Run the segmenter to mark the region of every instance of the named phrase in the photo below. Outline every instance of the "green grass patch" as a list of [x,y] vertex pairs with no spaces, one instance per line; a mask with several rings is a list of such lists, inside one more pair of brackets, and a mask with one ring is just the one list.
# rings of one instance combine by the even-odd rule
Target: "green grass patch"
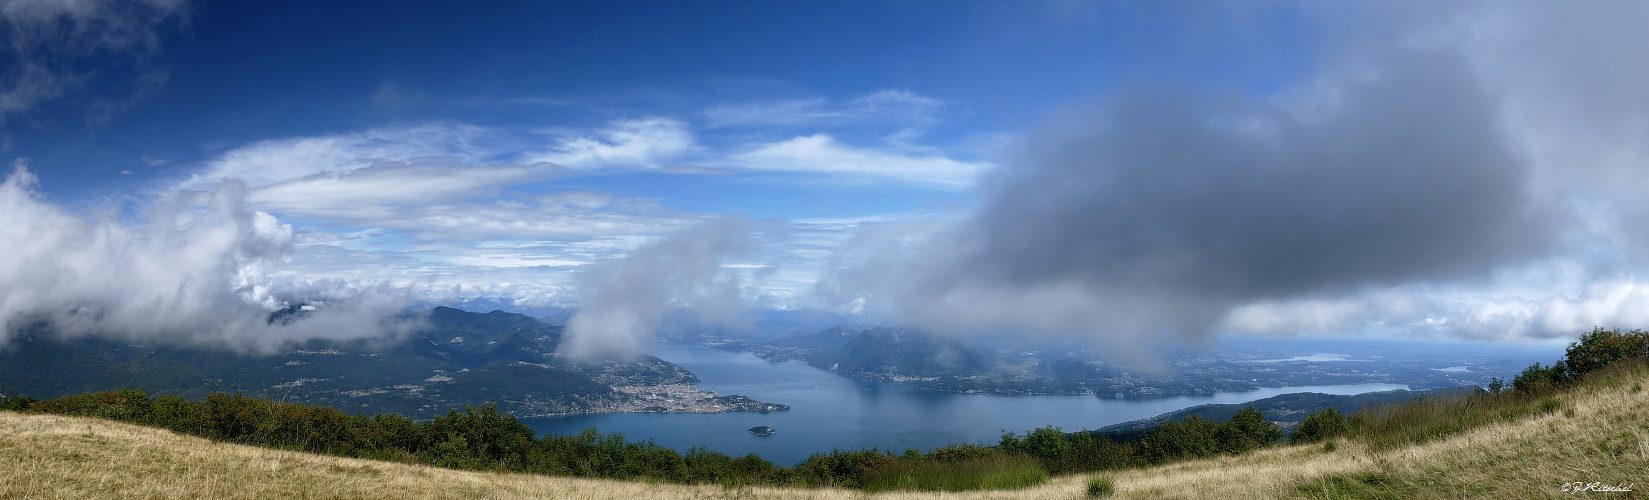
[[1350,473],[1329,475],[1300,485],[1297,489],[1298,493],[1310,499],[1336,499],[1402,500],[1409,497],[1387,475],[1376,473]]
[[1089,498],[1101,498],[1113,496],[1116,491],[1115,484],[1110,478],[1102,477],[1097,477],[1092,479],[1088,482],[1086,491]]
[[1011,455],[983,457],[951,462],[937,461],[914,461],[898,460],[882,466],[871,473],[864,484],[864,490],[871,492],[899,490],[948,491],[1021,489],[1041,484],[1049,478],[1048,474],[1036,460],[1026,456]]
[[1388,449],[1427,442],[1491,423],[1512,420],[1531,415],[1555,411],[1561,404],[1548,396],[1556,390],[1546,389],[1537,392],[1508,391],[1497,393],[1442,395],[1430,395],[1404,403],[1366,408],[1349,418],[1350,435],[1361,439],[1377,449]]

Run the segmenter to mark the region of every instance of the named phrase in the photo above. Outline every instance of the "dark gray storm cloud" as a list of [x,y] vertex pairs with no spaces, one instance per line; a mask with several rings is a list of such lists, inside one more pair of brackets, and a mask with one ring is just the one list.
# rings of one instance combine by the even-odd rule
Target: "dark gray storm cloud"
[[1481,277],[1499,265],[1545,254],[1557,216],[1530,194],[1528,165],[1506,139],[1495,102],[1455,51],[1439,50],[1387,53],[1341,78],[1331,79],[1270,102],[1157,88],[1124,91],[1102,106],[1056,117],[982,183],[983,205],[964,219],[901,242],[868,236],[842,256],[849,268],[824,284],[825,291],[841,299],[867,295],[885,301],[900,319],[949,330],[1011,330],[1090,334],[1101,338],[1174,333],[1193,337],[1208,332],[1237,304],[1355,291],[1366,287]]
[[1166,287],[1206,295],[1275,296],[1379,282],[1394,283],[1482,271],[1509,259],[1542,252],[1550,219],[1530,202],[1525,164],[1509,149],[1495,123],[1496,110],[1458,59],[1441,54],[1406,54],[1387,63],[1372,81],[1348,84],[1320,116],[1299,116],[1262,104],[1234,110],[1173,91],[1140,91],[1125,95],[1094,117],[1068,118],[1032,142],[1015,169],[1004,170],[991,186],[985,206],[962,233],[981,272],[1011,285],[1071,278],[1127,287]]

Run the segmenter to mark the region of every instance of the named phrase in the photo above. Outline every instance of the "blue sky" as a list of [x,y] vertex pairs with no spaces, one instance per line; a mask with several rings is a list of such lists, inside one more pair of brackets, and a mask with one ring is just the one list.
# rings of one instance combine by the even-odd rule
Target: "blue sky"
[[[1264,95],[1284,88],[1314,65],[1313,27],[1285,7],[1261,13],[1201,13],[1189,21],[1177,15],[1202,8],[1063,4],[1012,6],[996,3],[727,4],[719,8],[617,4],[462,7],[435,2],[402,4],[393,10],[365,2],[296,7],[279,1],[189,5],[187,25],[155,27],[162,46],[143,58],[167,80],[133,108],[101,126],[86,126],[82,102],[91,99],[119,99],[132,91],[131,55],[120,53],[91,53],[76,64],[99,73],[73,94],[26,113],[33,124],[8,126],[15,154],[34,159],[49,190],[75,196],[95,195],[133,182],[120,171],[141,177],[167,174],[235,146],[272,138],[325,135],[438,120],[496,127],[590,129],[614,120],[660,116],[689,122],[706,143],[729,144],[823,132],[862,144],[873,144],[905,128],[920,127],[924,145],[953,148],[962,156],[996,136],[1032,128],[1058,105],[1101,97],[1120,82],[1149,82]],[[714,110],[751,111],[787,104],[799,114],[774,122],[719,127]],[[928,105],[853,115],[853,100],[889,90],[929,101]],[[143,163],[144,158],[172,161],[159,169]],[[1252,40],[1235,46],[1220,42],[1233,36]]]
[[[1609,131],[1645,118],[1643,58],[1611,59],[1613,51],[1646,45],[1628,26],[1640,9],[1605,2],[1566,12],[1531,3],[1514,4],[1097,2],[720,2],[707,5],[621,2],[490,4],[146,1],[0,3],[11,48],[0,63],[0,151],[38,180],[16,177],[13,219],[77,221],[68,233],[15,231],[5,244],[61,274],[33,285],[16,266],[0,316],[48,311],[116,278],[135,291],[150,286],[143,252],[199,248],[198,262],[151,273],[212,277],[250,312],[303,301],[347,302],[385,293],[406,302],[494,296],[534,307],[578,305],[598,294],[596,263],[615,268],[665,241],[692,242],[711,221],[741,220],[740,242],[707,255],[722,271],[649,286],[663,306],[817,308],[942,329],[1023,330],[1106,339],[1209,334],[1339,334],[1505,340],[1563,337],[1591,324],[1642,326],[1639,237],[1642,137]],[[24,240],[101,249],[79,264],[48,245],[24,251]],[[193,300],[165,294],[132,309]],[[227,328],[219,317],[187,324],[189,328]],[[1223,154],[1181,164],[1188,150]],[[211,247],[215,227],[234,242]],[[1484,209],[1524,214],[1516,219],[1484,215]]]

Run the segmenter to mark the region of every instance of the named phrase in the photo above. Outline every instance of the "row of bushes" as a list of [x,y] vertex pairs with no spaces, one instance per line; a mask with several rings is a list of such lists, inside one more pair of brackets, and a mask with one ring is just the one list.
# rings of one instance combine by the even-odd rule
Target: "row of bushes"
[[104,418],[166,429],[221,441],[342,456],[415,463],[467,470],[493,470],[618,479],[646,478],[679,483],[756,484],[800,486],[884,487],[889,484],[921,484],[927,476],[985,477],[969,471],[992,467],[1023,471],[1026,463],[1038,465],[1041,476],[1011,473],[1013,485],[1050,474],[1120,469],[1225,453],[1233,454],[1279,442],[1283,432],[1257,409],[1249,408],[1220,423],[1195,417],[1160,425],[1135,443],[1121,444],[1090,432],[1067,433],[1056,427],[1039,428],[1022,435],[1007,432],[995,446],[964,444],[937,448],[925,453],[912,449],[898,455],[883,450],[837,450],[817,454],[792,467],[778,466],[755,455],[735,457],[696,447],[684,453],[646,441],[630,441],[618,433],[601,434],[592,428],[577,434],[536,437],[533,430],[491,404],[454,411],[424,423],[397,415],[353,416],[329,407],[303,405],[217,392],[197,402],[166,394],[154,398],[142,390],[117,390],[40,401],[16,399],[0,402],[0,409]]
[[[1564,358],[1547,367],[1536,362],[1513,379],[1510,389],[1519,392],[1536,392],[1547,386],[1563,386],[1571,383],[1586,374],[1600,369],[1622,360],[1649,357],[1649,332],[1638,330],[1623,332],[1618,329],[1595,328],[1590,332],[1583,334],[1567,347]],[[1490,384],[1489,392],[1500,392],[1504,387],[1504,382],[1496,380]]]
[[[1280,443],[1284,433],[1276,424],[1267,421],[1260,410],[1250,407],[1223,421],[1212,421],[1195,416],[1158,425],[1137,441],[1123,444],[1099,434],[1088,432],[1069,433],[1052,426],[1032,430],[1021,436],[1013,432],[1005,433],[995,446],[968,444],[945,446],[925,453],[912,449],[898,455],[874,450],[838,450],[816,455],[797,467],[806,475],[825,479],[831,484],[875,489],[880,484],[920,483],[923,477],[945,477],[959,470],[979,469],[980,464],[1001,463],[1004,471],[1012,470],[1016,460],[1028,459],[1050,475],[1123,469],[1226,454],[1236,454]],[[1021,481],[1022,474],[1011,474],[1012,481]],[[928,476],[912,475],[916,472],[926,470]]]
[[[1009,432],[994,446],[967,444],[942,447],[925,453],[910,449],[899,455],[879,450],[837,450],[816,454],[793,467],[777,466],[755,455],[734,457],[696,447],[684,453],[646,441],[629,441],[621,434],[600,434],[592,428],[577,434],[537,437],[531,429],[492,404],[467,408],[421,423],[399,415],[354,416],[332,409],[216,392],[197,402],[173,396],[152,397],[141,390],[118,390],[39,401],[24,399],[0,400],[0,409],[104,418],[163,428],[216,440],[334,455],[427,464],[458,469],[510,471],[605,478],[644,478],[685,483],[754,484],[880,488],[890,484],[922,486],[927,479],[942,477],[977,478],[981,467],[1021,470],[1030,462],[1051,474],[1110,470],[1249,451],[1280,442],[1284,432],[1255,408],[1245,408],[1228,420],[1217,422],[1194,417],[1159,425],[1137,441],[1123,444],[1090,432],[1067,433],[1056,427],[1037,428],[1022,436]],[[1406,404],[1367,409],[1349,417],[1332,408],[1308,416],[1289,438],[1295,442],[1312,442],[1347,435],[1364,437],[1377,445],[1426,440],[1487,422],[1557,408],[1546,393],[1620,360],[1649,357],[1649,332],[1594,329],[1569,346],[1564,358],[1550,366],[1532,365],[1507,386],[1499,379],[1473,396],[1434,396]],[[1003,481],[1017,485],[1038,476],[1015,472]]]

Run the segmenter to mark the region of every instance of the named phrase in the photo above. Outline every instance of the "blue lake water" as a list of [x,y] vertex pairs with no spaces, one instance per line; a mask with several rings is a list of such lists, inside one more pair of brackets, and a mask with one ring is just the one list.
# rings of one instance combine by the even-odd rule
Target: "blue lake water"
[[[699,346],[661,345],[653,354],[690,370],[703,381],[696,387],[725,395],[742,394],[760,401],[787,404],[791,410],[770,413],[734,412],[711,414],[667,413],[616,413],[521,419],[541,433],[575,433],[592,426],[603,432],[621,432],[630,440],[647,439],[683,451],[695,445],[736,456],[752,452],[781,465],[795,464],[815,452],[837,448],[928,449],[953,443],[996,443],[1004,430],[1019,432],[1052,424],[1068,430],[1093,429],[1207,403],[1241,403],[1289,393],[1308,392],[1350,394],[1408,388],[1400,385],[1374,384],[1272,388],[1250,392],[1178,397],[1141,401],[1104,399],[1092,396],[1062,395],[1009,397],[921,391],[914,382],[877,383],[852,380],[797,362],[770,362],[746,353],[727,352]],[[751,435],[746,429],[762,425],[773,427],[778,432],[766,437]]]

